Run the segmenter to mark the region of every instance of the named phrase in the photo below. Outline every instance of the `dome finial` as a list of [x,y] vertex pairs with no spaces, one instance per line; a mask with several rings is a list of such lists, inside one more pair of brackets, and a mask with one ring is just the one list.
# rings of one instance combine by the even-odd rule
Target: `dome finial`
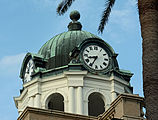
[[70,19],[73,21],[78,21],[80,18],[80,13],[76,10],[75,10],[71,12],[70,15]]
[[69,31],[77,30],[81,30],[82,26],[80,22],[77,21],[80,19],[80,13],[76,10],[72,11],[70,14],[70,19],[73,21],[69,23],[68,28]]

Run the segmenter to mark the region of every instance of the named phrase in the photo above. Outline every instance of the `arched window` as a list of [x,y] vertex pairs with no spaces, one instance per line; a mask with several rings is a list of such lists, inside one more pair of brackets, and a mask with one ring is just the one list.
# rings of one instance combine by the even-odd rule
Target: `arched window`
[[105,111],[105,106],[104,108],[105,104],[103,98],[103,96],[99,93],[95,92],[91,94],[90,94],[88,98],[88,102],[89,100],[88,105],[88,114],[91,116],[97,116],[101,114]]
[[62,95],[58,93],[53,93],[55,94],[50,95],[47,100],[47,108],[50,109],[55,110],[64,111],[64,99]]

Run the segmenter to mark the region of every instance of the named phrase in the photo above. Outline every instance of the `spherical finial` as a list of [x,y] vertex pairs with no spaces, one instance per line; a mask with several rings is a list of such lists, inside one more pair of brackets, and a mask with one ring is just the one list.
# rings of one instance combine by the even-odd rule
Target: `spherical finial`
[[72,11],[70,14],[70,18],[72,21],[76,21],[80,19],[80,13],[76,10]]

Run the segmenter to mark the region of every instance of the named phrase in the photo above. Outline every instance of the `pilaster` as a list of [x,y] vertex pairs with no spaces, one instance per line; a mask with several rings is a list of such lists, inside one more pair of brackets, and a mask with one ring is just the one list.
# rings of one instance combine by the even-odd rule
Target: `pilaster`
[[75,95],[74,91],[74,87],[69,87],[69,92],[68,96],[69,102],[69,112],[71,113],[75,113],[75,107],[74,109],[75,105],[74,102],[75,104],[74,98],[75,100],[74,95]]

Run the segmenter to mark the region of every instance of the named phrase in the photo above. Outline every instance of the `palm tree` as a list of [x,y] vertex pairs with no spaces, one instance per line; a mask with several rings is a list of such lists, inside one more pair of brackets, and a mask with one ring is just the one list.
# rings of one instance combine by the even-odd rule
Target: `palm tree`
[[147,119],[150,120],[157,120],[158,118],[158,0],[138,0],[138,5],[140,22],[141,26],[141,33],[143,40],[143,45],[142,43],[143,51],[143,61],[143,88],[145,99],[145,103],[147,115]]
[[[145,99],[146,115],[148,120],[157,120],[158,118],[158,0],[138,0],[138,5],[140,22],[141,26],[141,33],[143,40],[143,45],[142,43],[143,49],[143,88]],[[115,0],[105,0],[105,9],[102,16],[99,27],[98,28],[98,32],[103,33],[104,27],[106,24],[112,8],[115,2]],[[59,5],[57,9],[57,13],[60,15],[63,15],[75,0],[63,0]]]
[[[102,19],[101,17],[100,23],[98,28],[98,32],[101,33],[103,33],[104,27],[108,21],[109,16],[111,11],[111,9],[113,6],[115,2],[115,0],[105,0],[105,8],[102,14]],[[57,9],[57,13],[60,15],[63,15],[65,13],[75,0],[64,0],[58,5]]]

